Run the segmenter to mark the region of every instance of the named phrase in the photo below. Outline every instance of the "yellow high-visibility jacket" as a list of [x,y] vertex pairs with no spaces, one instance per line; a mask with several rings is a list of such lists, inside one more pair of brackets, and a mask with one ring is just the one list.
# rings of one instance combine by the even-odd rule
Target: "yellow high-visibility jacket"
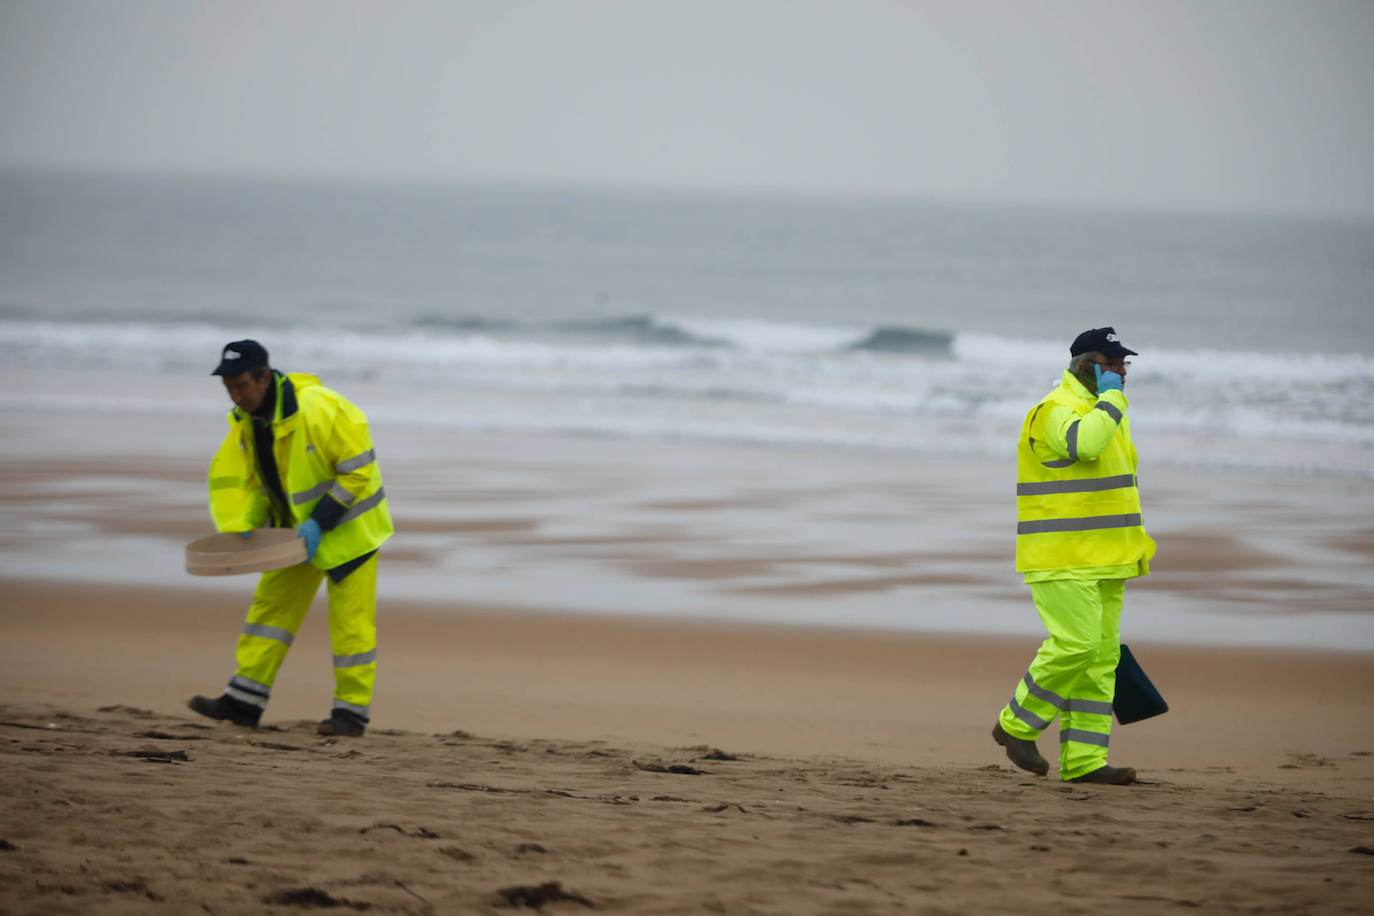
[[394,532],[382,480],[364,413],[335,391],[323,386],[313,374],[275,374],[276,399],[273,425],[273,454],[288,506],[276,506],[259,474],[251,415],[235,407],[226,417],[231,429],[210,463],[208,476],[210,513],[218,531],[245,531],[272,524],[294,527],[309,519],[319,500],[327,494],[346,509],[323,537],[312,564],[327,571],[376,549]]
[[1061,383],[1029,412],[1022,427],[1017,453],[1017,533],[1016,566],[1028,583],[1058,578],[1129,578],[1147,574],[1156,546],[1143,527],[1137,477],[1138,456],[1130,435],[1127,399],[1122,391],[1109,390],[1098,396],[1088,391],[1071,372],[1065,369]]

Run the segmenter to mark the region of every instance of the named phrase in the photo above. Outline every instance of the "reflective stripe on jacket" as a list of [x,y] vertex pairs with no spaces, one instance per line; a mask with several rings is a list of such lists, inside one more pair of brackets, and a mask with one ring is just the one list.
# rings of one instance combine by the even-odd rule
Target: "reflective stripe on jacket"
[[274,524],[297,526],[309,518],[320,498],[327,494],[346,510],[324,537],[311,564],[329,570],[378,548],[394,531],[383,484],[364,413],[336,392],[321,385],[313,374],[274,375],[277,395],[273,428],[273,452],[289,506],[287,519],[277,518],[258,472],[251,416],[236,408],[228,413],[229,432],[212,460],[208,476],[210,511],[218,531],[243,531]]
[[1155,553],[1155,543],[1144,530],[1136,475],[1138,456],[1130,436],[1126,397],[1121,391],[1107,391],[1095,397],[1066,369],[1061,383],[1027,414],[1018,445],[1016,570],[1027,573],[1092,568],[1136,566],[1138,575],[1148,574],[1148,561]]

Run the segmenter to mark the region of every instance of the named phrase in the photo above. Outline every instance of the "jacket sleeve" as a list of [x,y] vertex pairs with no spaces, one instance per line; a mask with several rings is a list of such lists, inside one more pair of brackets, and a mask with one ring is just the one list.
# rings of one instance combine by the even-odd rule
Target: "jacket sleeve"
[[261,527],[266,523],[269,512],[269,500],[255,470],[253,461],[238,429],[232,428],[212,459],[208,472],[209,506],[211,516],[218,532],[247,531]]
[[1107,448],[1124,418],[1128,402],[1121,391],[1109,390],[1100,395],[1093,409],[1081,416],[1068,407],[1056,405],[1047,411],[1042,423],[1042,439],[1058,456],[1078,461],[1093,461]]
[[320,498],[312,509],[311,516],[325,532],[335,528],[350,506],[376,489],[375,479],[378,475],[378,468],[365,414],[354,405],[341,400],[334,412],[328,429],[316,429],[316,440],[323,443],[322,454],[333,467],[335,475],[333,486]]

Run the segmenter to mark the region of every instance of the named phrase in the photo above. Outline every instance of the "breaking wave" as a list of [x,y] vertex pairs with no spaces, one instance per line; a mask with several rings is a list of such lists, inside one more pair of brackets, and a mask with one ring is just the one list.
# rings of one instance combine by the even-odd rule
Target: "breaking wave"
[[[490,422],[525,431],[744,438],[764,442],[926,448],[936,427],[961,440],[943,447],[998,454],[1009,447],[1027,407],[1056,383],[1068,356],[1062,343],[918,328],[639,315],[563,322],[522,322],[484,316],[449,318],[427,315],[390,333],[285,324],[246,330],[203,321],[90,323],[0,319],[0,363],[13,368],[77,367],[81,369],[207,375],[224,340],[259,335],[280,369],[313,372],[338,388],[355,382],[456,393],[450,417],[431,414],[428,421],[461,425],[479,414],[478,401],[503,404]],[[1374,360],[1360,355],[1227,353],[1161,349],[1136,358],[1128,380],[1137,440],[1152,439],[1175,463],[1325,471],[1374,477],[1367,455],[1374,446]]]

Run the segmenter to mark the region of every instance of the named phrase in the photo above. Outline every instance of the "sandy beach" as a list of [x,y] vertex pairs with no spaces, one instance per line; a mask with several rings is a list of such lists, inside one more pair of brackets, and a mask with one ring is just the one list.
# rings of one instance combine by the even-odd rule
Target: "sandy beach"
[[[680,916],[1374,916],[1374,2],[663,2],[220,2],[0,0],[0,916],[279,916],[302,913]],[[1054,680],[1072,651],[1027,675],[1047,632],[1016,563],[1018,537],[1053,566],[1136,572],[1137,525],[1158,543],[1147,574],[1127,582],[1119,634],[1170,707],[1160,716],[1107,729],[1106,691]],[[209,536],[240,551],[280,543],[352,580],[320,589],[297,632],[304,567],[270,580],[188,562],[187,545]],[[1017,768],[993,729],[1024,678],[1023,720],[1072,709],[1037,737],[1046,776]],[[1060,780],[1060,749],[1106,744],[1123,786]],[[203,714],[254,715],[218,700],[230,685],[266,708],[251,729]],[[1059,634],[1094,613],[1065,600],[1044,615]]]
[[1367,654],[1137,646],[1174,708],[1165,716],[1115,730],[1112,759],[1140,767],[1143,783],[1128,788],[1072,786],[1014,771],[986,735],[996,709],[1035,642],[531,613],[479,607],[392,606],[387,612],[378,723],[363,740],[322,739],[313,732],[330,689],[324,614],[312,614],[283,673],[263,728],[253,731],[198,720],[181,703],[222,679],[241,603],[231,594],[7,581],[0,733],[8,796],[0,822],[0,908],[11,913],[276,912],[322,906],[409,913],[496,912],[540,903],[543,912],[740,913],[997,912],[1014,896],[1023,912],[1153,912],[1180,907],[1206,912],[1364,912],[1374,888],[1374,668]]
[[398,535],[382,553],[379,678],[372,729],[359,741],[316,736],[332,688],[325,607],[318,601],[277,681],[263,727],[253,732],[196,719],[186,698],[221,691],[254,577],[191,578],[182,571],[182,544],[206,532],[201,445],[217,438],[215,419],[182,417],[164,452],[144,448],[162,414],[81,417],[106,434],[99,461],[62,442],[62,426],[16,410],[3,417],[9,452],[0,462],[0,751],[6,776],[0,819],[0,913],[284,912],[321,907],[391,912],[854,913],[1085,912],[1364,913],[1374,892],[1374,603],[1367,484],[1336,479],[1157,471],[1150,476],[1157,573],[1129,588],[1123,634],[1172,706],[1168,715],[1115,729],[1111,761],[1139,768],[1142,782],[1129,788],[1072,786],[1013,770],[988,732],[1042,637],[1023,588],[1010,568],[1005,467],[907,456],[641,441],[551,440],[383,429]]

